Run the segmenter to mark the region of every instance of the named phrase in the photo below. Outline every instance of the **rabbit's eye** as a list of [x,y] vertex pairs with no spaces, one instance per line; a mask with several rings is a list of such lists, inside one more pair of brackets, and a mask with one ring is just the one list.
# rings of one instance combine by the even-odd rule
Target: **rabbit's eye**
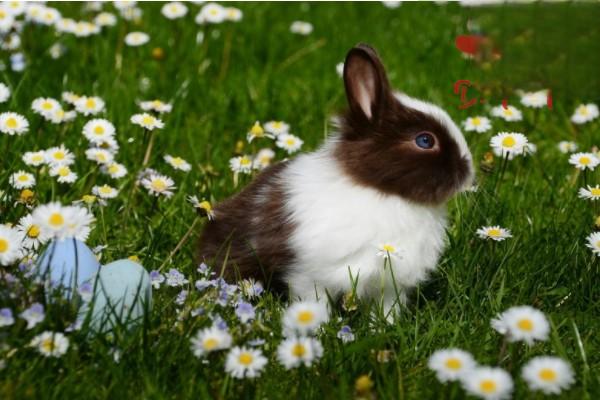
[[415,137],[415,142],[417,146],[423,149],[431,149],[435,146],[435,141],[434,136],[428,133],[421,133]]

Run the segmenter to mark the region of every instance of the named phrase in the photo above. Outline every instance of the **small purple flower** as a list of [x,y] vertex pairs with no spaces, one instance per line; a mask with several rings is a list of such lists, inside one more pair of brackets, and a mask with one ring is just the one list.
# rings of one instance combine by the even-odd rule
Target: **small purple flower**
[[194,317],[199,316],[197,315],[202,315],[206,312],[205,311],[203,307],[199,307],[194,309],[191,311],[191,316]]
[[183,286],[184,284],[188,283],[188,281],[183,274],[176,269],[171,268],[173,269],[170,269],[167,275],[166,280],[167,285],[173,287]]
[[222,288],[219,292],[218,297],[216,301],[216,303],[224,307],[227,306],[229,299],[230,296],[229,295],[227,291],[223,289]]
[[218,329],[223,330],[228,330],[228,326],[226,322],[221,316],[217,314],[213,319],[213,325],[217,327]]
[[242,301],[240,301],[235,309],[235,313],[242,323],[246,323],[249,321],[254,319],[256,314],[255,309],[252,304]]
[[92,299],[93,295],[93,285],[89,282],[85,282],[78,287],[78,290],[79,294],[84,302],[88,302]]
[[249,340],[247,343],[249,346],[256,347],[261,346],[265,344],[265,340],[260,338],[258,339]]
[[197,269],[197,272],[203,275],[207,275],[210,270],[210,268],[204,263],[205,262],[201,263]]
[[154,289],[159,289],[161,284],[165,281],[165,278],[163,274],[156,270],[153,270],[149,273],[150,277],[151,283]]
[[1,309],[0,310],[0,327],[9,326],[13,324],[15,320],[14,319],[12,311],[10,308],[3,308]]
[[34,303],[34,304],[20,314],[21,318],[25,319],[27,322],[27,329],[31,329],[39,323],[43,321],[45,317],[44,308],[42,304],[38,303]]
[[343,343],[348,343],[354,341],[355,337],[350,327],[351,326],[345,325],[338,331],[337,336],[338,338],[342,340]]
[[187,290],[182,290],[178,295],[175,301],[176,304],[179,305],[184,305],[186,298],[187,300],[188,292]]
[[240,282],[240,287],[245,296],[250,299],[258,297],[263,293],[264,289],[261,282],[258,282],[252,279],[247,279]]
[[215,282],[204,279],[200,279],[195,282],[195,286],[198,291],[202,291],[209,287],[214,286],[214,283]]

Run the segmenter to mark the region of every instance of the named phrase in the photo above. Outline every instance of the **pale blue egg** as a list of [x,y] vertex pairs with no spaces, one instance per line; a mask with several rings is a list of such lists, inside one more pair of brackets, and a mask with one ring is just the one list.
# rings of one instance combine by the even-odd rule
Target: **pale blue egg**
[[53,287],[62,286],[66,289],[68,294],[76,286],[80,286],[84,283],[89,282],[93,283],[96,273],[100,270],[100,265],[94,253],[82,242],[72,238],[52,241],[37,262],[38,271],[44,280],[49,279]]
[[98,332],[105,332],[110,330],[117,324],[122,324],[130,328],[143,320],[144,312],[151,310],[152,300],[152,292],[150,278],[148,272],[139,264],[127,259],[122,259],[101,267],[98,280],[95,284],[95,289],[93,299],[93,308],[90,325],[92,330]]

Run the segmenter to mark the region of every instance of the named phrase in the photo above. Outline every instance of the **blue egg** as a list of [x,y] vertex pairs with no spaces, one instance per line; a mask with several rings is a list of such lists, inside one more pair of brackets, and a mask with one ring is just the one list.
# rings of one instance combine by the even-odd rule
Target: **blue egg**
[[90,249],[82,242],[72,238],[52,241],[36,263],[39,274],[46,280],[49,279],[53,287],[61,286],[65,289],[68,296],[71,290],[87,282],[93,282],[96,274],[100,270],[100,265],[96,257]]
[[[105,332],[110,330],[119,323],[130,328],[141,322],[144,316],[144,312],[151,310],[152,300],[152,292],[150,278],[148,272],[139,264],[127,259],[122,259],[101,267],[98,279],[95,283],[95,289],[93,299],[93,308],[90,325],[92,330],[98,332]],[[87,312],[87,308],[82,311]]]

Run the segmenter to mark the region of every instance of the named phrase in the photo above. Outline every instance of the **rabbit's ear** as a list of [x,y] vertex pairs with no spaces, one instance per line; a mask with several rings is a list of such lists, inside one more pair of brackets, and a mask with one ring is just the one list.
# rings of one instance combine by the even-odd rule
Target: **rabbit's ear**
[[384,67],[377,54],[374,49],[365,44],[359,44],[348,52],[344,65],[344,81],[346,93],[351,112],[353,116],[371,122],[375,121],[380,117],[391,94],[389,84]]

